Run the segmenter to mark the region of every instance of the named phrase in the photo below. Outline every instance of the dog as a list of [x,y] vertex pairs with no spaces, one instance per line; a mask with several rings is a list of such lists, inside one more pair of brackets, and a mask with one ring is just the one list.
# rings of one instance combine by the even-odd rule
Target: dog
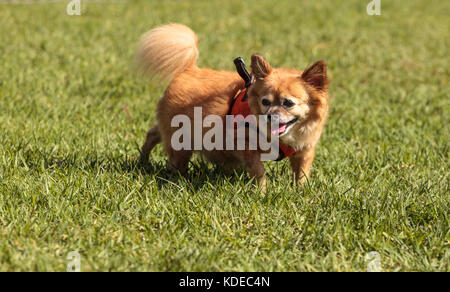
[[[170,123],[176,115],[187,115],[192,121],[195,107],[202,107],[202,116],[217,115],[224,119],[229,114],[237,93],[245,87],[245,82],[236,72],[218,71],[207,68],[199,68],[197,64],[198,56],[198,37],[189,27],[179,24],[168,24],[152,29],[143,35],[140,46],[136,54],[139,67],[152,78],[157,78],[170,84],[157,104],[156,115],[157,124],[149,130],[141,150],[141,162],[148,162],[150,151],[161,142],[168,157],[168,168],[184,175],[194,150],[185,149],[175,150],[171,143],[172,136],[176,130]],[[278,119],[279,128],[271,133],[278,136],[280,142],[293,150],[289,158],[294,175],[293,180],[302,184],[309,176],[317,145],[327,118],[329,105],[328,82],[325,61],[319,61],[303,71],[281,68],[274,68],[260,55],[254,53],[251,57],[251,75],[254,81],[246,90],[247,101],[250,112],[256,116],[262,115]],[[226,165],[232,169],[243,165],[249,175],[265,188],[266,182],[263,162],[260,157],[262,149],[252,150],[247,147],[243,150],[197,150],[210,161]]]

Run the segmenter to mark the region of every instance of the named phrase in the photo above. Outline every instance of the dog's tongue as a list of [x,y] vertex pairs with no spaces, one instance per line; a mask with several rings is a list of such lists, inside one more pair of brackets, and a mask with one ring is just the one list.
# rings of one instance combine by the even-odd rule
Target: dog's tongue
[[279,128],[277,129],[275,129],[271,130],[272,135],[279,135],[283,133],[286,129],[286,126],[288,125],[284,124],[280,124]]

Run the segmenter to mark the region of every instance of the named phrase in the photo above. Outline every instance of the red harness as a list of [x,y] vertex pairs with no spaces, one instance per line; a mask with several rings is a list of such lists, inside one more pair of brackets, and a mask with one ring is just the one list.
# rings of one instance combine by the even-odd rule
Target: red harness
[[[242,89],[244,90],[239,90],[235,96],[233,100],[229,111],[229,115],[237,116],[235,115],[241,115],[245,118],[251,114],[250,108],[248,104],[247,93],[247,88]],[[279,161],[285,158],[290,156],[296,152],[296,150],[287,145],[280,142],[279,145],[279,157],[274,161]]]

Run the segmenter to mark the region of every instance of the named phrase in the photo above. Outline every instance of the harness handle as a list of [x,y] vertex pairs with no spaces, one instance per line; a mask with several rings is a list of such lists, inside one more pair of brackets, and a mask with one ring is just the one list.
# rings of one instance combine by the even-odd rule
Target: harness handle
[[241,78],[245,81],[245,85],[247,89],[253,82],[253,78],[249,73],[246,68],[244,60],[240,57],[236,57],[238,58],[234,59],[234,63],[236,67],[236,69]]

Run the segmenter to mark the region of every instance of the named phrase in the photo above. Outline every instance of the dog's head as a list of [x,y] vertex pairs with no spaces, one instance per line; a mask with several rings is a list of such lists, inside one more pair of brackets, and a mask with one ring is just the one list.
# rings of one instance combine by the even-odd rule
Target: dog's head
[[269,120],[274,121],[277,119],[279,127],[271,131],[271,135],[277,135],[283,142],[283,137],[289,136],[299,131],[311,121],[322,119],[326,111],[328,101],[327,86],[328,80],[326,74],[326,64],[322,61],[317,62],[313,65],[303,72],[295,70],[272,68],[268,62],[261,56],[254,54],[251,59],[252,74],[255,78],[255,83],[251,86],[248,94],[251,111],[256,115],[267,115]]

